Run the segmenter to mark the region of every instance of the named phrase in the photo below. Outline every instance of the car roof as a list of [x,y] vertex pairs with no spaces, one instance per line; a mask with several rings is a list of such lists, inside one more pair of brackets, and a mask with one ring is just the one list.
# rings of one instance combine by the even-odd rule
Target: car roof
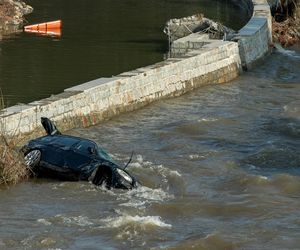
[[48,144],[46,145],[54,144],[59,146],[70,147],[70,148],[75,145],[81,142],[90,143],[94,145],[96,145],[96,143],[90,140],[78,137],[67,135],[47,135],[36,139],[36,140],[43,144]]

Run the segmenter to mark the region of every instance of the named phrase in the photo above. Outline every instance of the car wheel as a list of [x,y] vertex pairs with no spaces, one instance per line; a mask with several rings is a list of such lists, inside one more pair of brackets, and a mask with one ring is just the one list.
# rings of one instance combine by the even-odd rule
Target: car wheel
[[33,150],[29,152],[25,155],[24,159],[25,163],[25,165],[30,167],[32,168],[38,165],[40,161],[41,157],[41,151],[39,150]]

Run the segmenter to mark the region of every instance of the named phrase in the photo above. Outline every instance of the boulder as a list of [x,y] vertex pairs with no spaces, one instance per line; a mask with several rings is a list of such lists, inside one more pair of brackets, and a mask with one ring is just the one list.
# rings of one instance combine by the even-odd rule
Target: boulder
[[6,34],[10,33],[15,32],[21,28],[25,20],[24,16],[32,12],[33,8],[25,3],[19,0],[0,0],[0,34]]

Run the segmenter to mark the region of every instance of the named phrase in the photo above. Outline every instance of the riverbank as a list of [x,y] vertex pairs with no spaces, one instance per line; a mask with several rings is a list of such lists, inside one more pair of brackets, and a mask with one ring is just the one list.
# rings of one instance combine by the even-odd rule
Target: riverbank
[[19,0],[0,0],[0,39],[2,35],[9,34],[18,31],[24,23],[25,21],[25,15],[30,14],[33,10],[33,8],[25,3]]
[[[1,124],[0,129],[0,156],[1,154],[0,163],[0,187],[3,185],[7,185],[19,183],[20,181],[28,178],[30,173],[30,172],[23,162],[23,157],[19,151],[17,145],[17,138],[13,137],[10,138],[6,137],[2,130],[3,128]],[[4,101],[0,90],[0,110],[4,109]]]
[[288,47],[300,42],[300,1],[275,1],[270,3],[273,19],[272,18],[273,32],[273,39],[274,43],[278,43],[285,47]]

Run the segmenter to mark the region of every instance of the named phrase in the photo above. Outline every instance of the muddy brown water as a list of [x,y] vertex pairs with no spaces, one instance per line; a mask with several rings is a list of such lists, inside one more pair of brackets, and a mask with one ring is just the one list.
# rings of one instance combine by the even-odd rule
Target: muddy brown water
[[234,81],[227,84],[205,87],[178,98],[161,101],[135,112],[122,115],[99,125],[85,129],[78,129],[68,132],[74,135],[86,137],[94,140],[105,148],[121,164],[125,165],[132,150],[136,153],[128,169],[144,184],[136,190],[128,191],[108,190],[82,182],[59,182],[47,180],[35,180],[20,184],[0,192],[1,207],[0,212],[0,248],[7,249],[190,249],[299,249],[300,243],[300,151],[300,93],[300,52],[296,47],[294,51],[275,52],[258,67],[245,73]]
[[300,109],[300,46],[290,50],[276,51],[253,70],[246,72],[236,80],[226,84],[205,87],[183,96],[158,102],[138,111],[122,115],[97,126],[69,131],[70,134],[93,139],[110,153],[115,160],[124,165],[129,159],[132,150],[136,153],[128,169],[144,184],[136,190],[129,191],[109,190],[83,182],[59,182],[52,180],[32,180],[0,191],[0,249],[183,249],[299,249],[300,243]]

